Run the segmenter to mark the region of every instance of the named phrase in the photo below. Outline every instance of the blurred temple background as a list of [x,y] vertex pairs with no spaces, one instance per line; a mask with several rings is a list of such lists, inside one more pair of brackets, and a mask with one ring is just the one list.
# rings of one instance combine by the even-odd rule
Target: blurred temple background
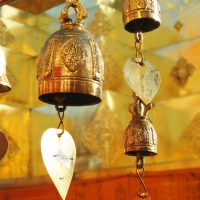
[[[161,27],[151,32],[144,33],[144,41],[141,49],[144,57],[158,68],[161,74],[161,86],[153,101],[153,108],[149,111],[148,116],[152,121],[158,136],[158,155],[145,158],[145,175],[144,180],[152,199],[173,200],[200,199],[200,104],[200,87],[199,83],[200,71],[200,26],[198,22],[200,15],[200,0],[157,0],[161,8]],[[0,130],[7,136],[9,147],[5,156],[0,162],[0,200],[24,200],[28,199],[39,200],[61,199],[48,175],[41,157],[40,142],[43,132],[49,128],[57,128],[59,119],[54,106],[43,103],[38,100],[38,85],[36,77],[36,67],[37,57],[41,48],[49,36],[61,28],[58,18],[65,5],[65,0],[39,0],[35,1],[21,0],[15,0],[0,8],[0,42],[5,53],[7,62],[7,76],[12,88],[9,92],[0,94]],[[131,115],[128,111],[128,106],[133,102],[131,90],[125,81],[123,75],[123,67],[127,59],[135,56],[134,35],[125,31],[122,19],[122,0],[79,0],[90,15],[84,22],[85,30],[91,34],[99,45],[103,56],[105,67],[105,76],[103,88],[103,97],[101,103],[93,106],[75,107],[68,107],[65,112],[64,124],[67,131],[71,134],[75,141],[77,149],[77,157],[73,180],[66,199],[71,200],[96,200],[127,200],[134,199],[138,184],[138,180],[135,174],[135,157],[127,156],[123,154],[123,134],[131,119]],[[72,8],[70,14],[73,20],[75,16]]]

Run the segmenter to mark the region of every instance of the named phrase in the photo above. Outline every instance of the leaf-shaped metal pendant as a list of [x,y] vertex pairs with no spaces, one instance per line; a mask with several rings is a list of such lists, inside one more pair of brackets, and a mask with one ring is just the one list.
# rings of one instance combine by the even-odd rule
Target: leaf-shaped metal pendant
[[41,141],[41,150],[44,163],[49,175],[51,178],[57,189],[63,200],[65,199],[72,179],[75,164],[76,156],[76,149],[74,141],[70,134],[66,131],[65,130],[61,137],[58,137],[57,133],[58,129],[50,128],[44,132]]
[[157,92],[159,88],[161,80],[159,71],[158,70],[155,66],[148,61],[144,59],[143,64],[144,65],[140,65],[136,58],[131,58],[126,61],[126,62],[123,69],[124,77],[126,81],[129,86],[144,103],[146,104],[150,103],[153,98]]

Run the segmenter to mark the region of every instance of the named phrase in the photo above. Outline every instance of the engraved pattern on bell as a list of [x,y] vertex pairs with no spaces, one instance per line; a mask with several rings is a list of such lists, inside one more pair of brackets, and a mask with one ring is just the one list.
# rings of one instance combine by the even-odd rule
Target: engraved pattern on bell
[[[73,1],[63,9],[59,19],[61,23],[61,29],[51,35],[42,48],[38,57],[37,70],[38,87],[39,95],[39,100],[51,104],[64,104],[70,106],[93,105],[101,102],[103,78],[104,76],[104,64],[102,56],[98,46],[90,34],[84,31],[82,21],[86,16],[85,12],[86,12],[80,3]],[[76,21],[72,22],[68,17],[68,10],[71,5],[76,10]],[[57,102],[56,99],[63,99],[63,102]],[[81,6],[82,10],[77,9]],[[61,98],[57,98],[60,94]]]
[[139,96],[142,101],[146,104],[150,102],[158,91],[160,85],[161,79],[159,71],[155,66],[148,61],[146,60],[143,61],[143,65],[142,66],[134,59],[136,58],[131,58],[126,61],[126,62],[123,69],[124,77],[127,83],[131,89],[135,92],[137,96]]
[[140,117],[140,119],[136,120],[132,120],[125,131],[124,136],[124,153],[131,156],[136,156],[137,152],[140,151],[143,157],[144,156],[152,156],[157,154],[157,137],[156,132],[152,124],[147,117]]
[[83,48],[84,45],[82,40],[80,39],[72,39],[74,38],[70,39],[61,47],[60,55],[61,63],[63,67],[67,67],[70,72],[74,72],[78,70],[81,67],[85,66],[86,62],[86,59],[87,53]]
[[161,22],[160,17],[161,13],[159,5],[157,1],[155,0],[124,0],[123,3],[122,15],[125,29],[126,30],[132,33],[140,32],[146,32],[151,31],[159,27]]

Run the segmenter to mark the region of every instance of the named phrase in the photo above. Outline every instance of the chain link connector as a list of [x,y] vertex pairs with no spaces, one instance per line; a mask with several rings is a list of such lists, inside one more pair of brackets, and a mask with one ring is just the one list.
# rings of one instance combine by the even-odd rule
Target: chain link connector
[[[135,42],[136,56],[137,60],[135,60],[141,65],[139,66],[143,66],[143,62],[144,58],[140,50],[141,49],[141,45],[143,41],[143,37],[142,32],[138,32],[136,33],[135,34]],[[138,57],[138,53],[139,53],[141,57],[140,60],[141,61],[137,61],[139,58]],[[136,45],[139,44],[139,46]]]
[[[58,114],[60,121],[57,129],[57,133],[58,137],[61,137],[64,132],[64,121],[63,123],[64,116],[64,112],[66,109],[66,105],[64,105],[61,107],[60,107],[57,105],[55,105],[55,107],[58,112]],[[58,133],[59,128],[60,129],[62,130],[61,133]]]

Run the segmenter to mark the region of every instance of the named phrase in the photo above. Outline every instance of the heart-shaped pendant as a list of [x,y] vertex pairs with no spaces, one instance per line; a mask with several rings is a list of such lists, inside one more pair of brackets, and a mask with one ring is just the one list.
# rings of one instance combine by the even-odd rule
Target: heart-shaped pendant
[[75,164],[76,156],[76,149],[74,141],[70,134],[66,131],[64,131],[62,135],[59,137],[57,133],[62,130],[58,129],[50,128],[44,132],[41,141],[41,150],[44,163],[49,175],[51,178],[59,193],[63,200],[65,199],[72,179]]
[[148,61],[144,59],[143,61],[143,65],[140,65],[139,61],[136,60],[139,58],[131,58],[126,61],[126,62],[123,69],[124,77],[127,83],[130,87],[142,101],[146,104],[150,103],[153,98],[157,92],[159,88],[161,80],[159,71],[158,70],[155,66]]

